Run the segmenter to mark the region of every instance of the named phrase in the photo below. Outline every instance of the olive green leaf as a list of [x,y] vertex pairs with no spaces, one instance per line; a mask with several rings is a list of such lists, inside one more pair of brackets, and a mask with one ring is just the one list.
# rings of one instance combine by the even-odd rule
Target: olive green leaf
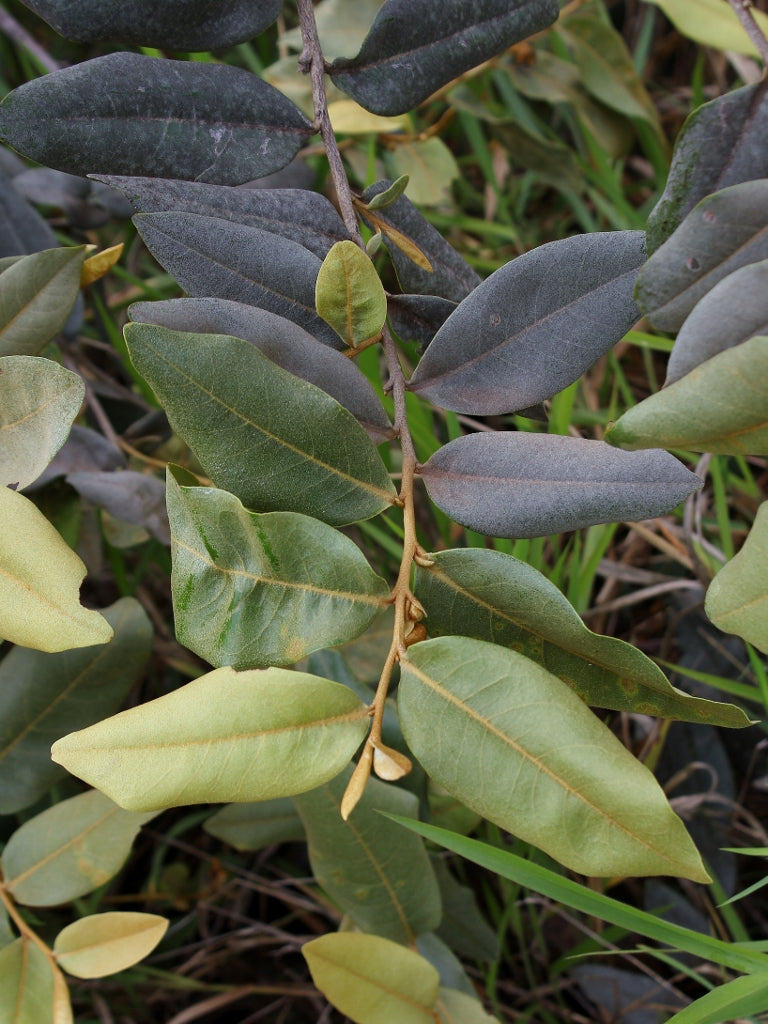
[[201,802],[251,801],[290,795],[316,787],[340,772],[365,736],[369,724],[368,709],[350,689],[327,679],[279,668],[240,672],[227,667],[215,670],[170,693],[59,740],[52,748],[53,759],[130,810],[145,811]]
[[172,586],[177,638],[216,667],[257,668],[295,663],[314,650],[343,643],[363,633],[385,605],[390,591],[387,583],[373,572],[359,548],[349,538],[318,520],[294,512],[249,513],[235,495],[211,487],[182,486],[170,466],[167,479],[167,501],[172,534],[173,573]]
[[759,508],[752,528],[741,550],[717,574],[708,589],[705,602],[705,611],[714,624],[724,632],[737,634],[768,654],[768,502],[764,502]]
[[106,643],[112,636],[112,628],[98,612],[86,609],[80,604],[79,593],[81,583],[86,574],[86,567],[34,504],[27,497],[0,486],[0,637],[23,646],[49,652]]
[[437,970],[425,959],[410,949],[379,936],[350,933],[327,934],[304,945],[302,950],[316,986],[337,1009],[358,1024],[435,1024],[435,1006],[438,998],[439,978]]
[[317,278],[315,293],[317,312],[337,333],[348,347],[354,347],[379,334],[387,316],[387,301],[385,292],[371,259],[358,245],[351,241],[342,241],[335,244],[324,259]]
[[341,802],[353,771],[349,770],[315,790],[293,798],[306,830],[311,867],[316,881],[359,928],[407,945],[413,943],[418,935],[436,929],[441,917],[440,894],[434,872],[422,842],[406,843],[402,831],[379,812],[383,811],[418,818],[418,799],[411,793],[373,778],[368,780],[364,793],[346,822],[340,817]]
[[80,290],[81,270],[86,253],[86,246],[49,249],[20,258],[0,274],[0,355],[37,355],[59,332],[65,324]]
[[157,915],[137,912],[107,912],[83,917],[64,928],[56,937],[53,948],[58,964],[69,974],[79,978],[98,978],[119,972],[137,963],[151,952],[161,940],[168,927],[169,921],[165,918]]
[[0,950],[0,1020],[9,1024],[72,1024],[73,1016],[66,983],[62,975],[40,947],[25,935]]
[[754,337],[716,355],[697,366],[684,376],[625,412],[604,435],[607,442],[629,449],[643,449],[651,446],[727,454],[768,455],[768,335]]
[[407,744],[431,777],[461,801],[496,824],[540,848],[571,869],[587,875],[637,875],[670,874],[705,882],[709,879],[693,843],[654,778],[564,683],[524,656],[488,643],[461,637],[444,637],[413,645],[401,663],[402,677],[398,692],[399,717]]
[[29,906],[52,906],[76,899],[93,891],[114,876],[124,863],[140,827],[155,815],[128,812],[115,805],[109,798],[96,791],[89,791],[58,803],[28,820],[12,834],[3,851],[2,864],[5,885],[16,901]]
[[691,696],[673,687],[658,667],[637,648],[614,637],[602,636],[590,631],[562,593],[544,575],[522,561],[502,552],[482,549],[447,550],[430,555],[431,567],[416,569],[415,593],[426,610],[430,636],[459,634],[509,647],[538,663],[569,685],[588,705],[730,727],[747,727],[751,722],[740,708]]
[[247,340],[210,334],[201,345],[199,337],[152,325],[127,324],[125,334],[132,360],[158,396],[175,430],[189,445],[216,486],[237,495],[246,507],[259,511],[298,511],[336,526],[371,517],[391,504],[396,492],[378,451],[353,416],[326,393],[275,365]]
[[17,355],[0,357],[0,486],[13,485],[15,489],[23,489],[38,477],[64,443],[85,397],[85,385],[79,376],[54,361],[33,356]]
[[304,841],[305,830],[291,797],[279,797],[269,800],[228,804],[206,820],[203,825],[205,831],[239,850],[255,851],[267,846],[293,841]]

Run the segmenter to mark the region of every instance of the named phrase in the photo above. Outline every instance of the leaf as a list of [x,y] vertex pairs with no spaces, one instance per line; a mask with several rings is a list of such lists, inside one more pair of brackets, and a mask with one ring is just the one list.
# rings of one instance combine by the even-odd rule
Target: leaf
[[322,936],[305,944],[302,949],[315,985],[338,1010],[358,1024],[435,1024],[434,1009],[438,995],[439,973],[420,955],[405,947],[379,936],[349,933],[335,933]]
[[124,246],[122,242],[95,253],[84,261],[81,276],[81,287],[90,285],[104,276],[117,264],[123,252]]
[[367,707],[345,686],[311,675],[277,668],[239,673],[229,667],[215,670],[170,693],[59,740],[52,749],[53,760],[106,793],[129,810],[150,810],[202,802],[242,802],[290,795],[316,787],[342,770],[365,736],[369,723]]
[[270,232],[299,243],[322,259],[335,242],[349,238],[346,227],[331,203],[322,194],[301,189],[244,188],[156,178],[97,175],[98,180],[124,193],[141,213],[167,212],[188,213],[217,218]]
[[318,275],[315,290],[317,312],[334,330],[348,347],[354,347],[380,334],[387,315],[387,301],[385,292],[370,257],[353,241],[343,241],[335,244],[324,259]]
[[13,486],[16,490],[26,487],[38,477],[64,443],[85,397],[85,387],[82,378],[53,361],[36,357],[20,355],[0,357],[0,486]]
[[125,467],[125,458],[120,449],[101,434],[89,428],[76,425],[71,430],[68,439],[51,462],[28,490],[35,491],[57,478],[73,472],[111,470]]
[[12,91],[0,105],[0,139],[35,161],[75,174],[96,173],[177,178],[234,185],[276,171],[289,162],[314,131],[310,123],[292,102],[254,74],[229,65],[167,60],[125,52],[108,54],[40,77]]
[[188,443],[215,486],[234,493],[247,507],[260,511],[300,511],[336,526],[371,517],[390,505],[396,493],[377,450],[354,418],[329,396],[276,366],[244,339],[210,335],[203,345],[193,336],[150,325],[128,324],[124,330],[133,363],[155,390],[176,432]]
[[681,821],[676,817],[653,776],[561,681],[523,656],[487,643],[456,636],[416,643],[401,662],[402,677],[398,691],[398,710],[405,740],[428,774],[458,799],[504,829],[537,846],[572,870],[589,875],[636,875],[673,874],[705,882],[709,880],[697,852]]
[[171,273],[186,292],[193,296],[212,296],[260,307],[294,321],[319,340],[334,348],[342,348],[338,335],[317,314],[315,307],[315,283],[322,262],[299,244],[272,233],[214,218],[182,213],[137,214],[134,221],[143,239],[157,260]]
[[0,663],[0,815],[12,814],[36,803],[64,774],[63,770],[50,761],[50,743],[72,730],[85,727],[118,710],[145,665],[152,647],[153,631],[147,615],[135,598],[122,598],[104,612],[104,618],[114,630],[114,636],[106,646],[82,648],[50,655],[15,646]]
[[441,916],[440,894],[431,863],[421,840],[405,844],[402,831],[381,815],[380,811],[418,817],[418,798],[411,793],[373,778],[368,780],[363,794],[346,822],[341,818],[341,803],[353,770],[349,769],[320,788],[296,797],[294,801],[305,827],[312,873],[323,890],[360,929],[407,945],[414,944],[416,937],[437,927]]
[[644,260],[644,237],[641,231],[584,234],[548,243],[504,265],[471,293],[441,327],[411,377],[408,388],[444,407],[462,413],[489,415],[521,410],[553,396],[574,381],[617,342],[640,317],[631,294],[637,271]]
[[68,974],[80,978],[98,978],[117,973],[137,963],[154,950],[167,930],[169,922],[166,918],[152,914],[133,912],[109,912],[85,916],[62,929],[56,937],[53,948],[58,963]]
[[[52,229],[36,210],[28,204],[0,170],[0,260],[22,254],[34,253],[57,246],[57,241]],[[4,266],[0,261],[0,273]]]
[[61,247],[25,256],[0,274],[0,355],[37,355],[62,329],[79,293],[81,269],[86,252],[85,246]]
[[417,205],[438,205],[450,199],[452,182],[461,176],[461,171],[451,151],[442,139],[434,136],[427,139],[417,139],[413,141],[404,141],[396,146],[389,155],[389,163],[398,176],[407,176],[409,180],[408,191],[410,200]]
[[558,15],[558,4],[552,0],[472,0],[443,0],[438,12],[429,0],[385,0],[357,56],[352,59],[337,59],[330,66],[329,73],[334,84],[371,112],[387,115],[405,113],[458,76],[554,22]]
[[768,455],[768,336],[758,336],[722,352],[696,367],[683,377],[625,412],[605,434],[607,441],[625,448],[646,448],[650,445],[726,454]]
[[305,841],[305,830],[291,797],[281,797],[269,800],[244,803],[235,803],[227,805],[207,819],[203,825],[204,831],[240,850],[255,851],[285,842]]
[[498,960],[500,956],[500,945],[496,932],[481,914],[475,894],[469,886],[460,884],[441,857],[433,855],[432,863],[439,886],[443,910],[443,916],[436,933],[454,951],[472,960]]
[[248,512],[234,495],[210,487],[182,486],[170,466],[167,479],[168,509],[171,524],[173,567],[172,583],[176,634],[179,641],[217,667],[254,668],[292,664],[316,650],[342,643],[364,632],[388,600],[388,584],[374,573],[359,548],[347,537],[318,520],[292,512],[278,512],[261,515]]
[[388,188],[374,196],[368,204],[368,210],[378,210],[383,209],[395,202],[400,196],[404,194],[409,182],[409,175],[402,175],[393,182]]
[[98,612],[85,609],[79,602],[80,585],[86,574],[86,567],[29,498],[0,486],[0,636],[16,644],[50,652],[105,643],[112,637],[112,628]]
[[723,279],[698,302],[683,324],[670,355],[665,386],[683,377],[693,369],[724,350],[734,347],[757,335],[768,335],[768,259],[743,267]]
[[411,126],[410,118],[405,115],[394,117],[383,117],[371,113],[352,100],[343,99],[328,103],[328,113],[334,132],[338,135],[360,135],[396,133],[409,130]]
[[[392,425],[373,387],[354,362],[341,353],[323,344],[292,321],[255,307],[222,299],[206,298],[187,298],[154,302],[140,302],[129,307],[129,317],[136,322],[151,323],[174,330],[202,334],[224,334],[244,339],[254,345],[271,361],[291,373],[319,387],[355,416],[376,444],[393,436]],[[204,345],[204,339],[197,339],[197,344]]]
[[177,50],[202,51],[223,49],[251,39],[269,27],[279,17],[281,0],[230,0],[213,6],[206,0],[166,0],[159,6],[152,0],[133,0],[128,4],[120,0],[79,0],[74,4],[65,0],[24,0],[25,4],[55,29],[60,35],[82,42],[102,40],[118,40],[123,43]]
[[742,548],[717,574],[708,589],[705,604],[705,611],[713,623],[725,633],[734,633],[768,654],[768,501],[759,507],[753,526]]
[[496,1024],[497,1018],[486,1013],[478,999],[466,993],[440,986],[437,1006],[439,1017],[439,1024]]
[[501,537],[535,537],[602,523],[649,519],[669,511],[701,486],[703,481],[666,452],[651,450],[615,457],[618,453],[604,442],[564,436],[518,432],[472,433],[457,439],[440,448],[419,471],[434,503],[456,521],[483,534]]
[[[668,238],[697,203],[713,192],[745,181],[768,177],[768,155],[760,141],[768,131],[768,84],[762,81],[730,92],[696,108],[687,118],[676,140],[669,174],[663,194],[650,214],[647,225],[648,250],[651,254]],[[719,11],[736,21],[735,15],[726,5],[717,2]],[[682,0],[687,8],[693,6],[686,0]]]
[[117,472],[88,471],[69,473],[66,478],[68,484],[95,506],[101,508],[120,521],[143,527],[163,544],[170,545],[171,540],[165,504],[165,485],[160,479],[150,474],[127,470]]
[[438,296],[422,295],[395,295],[388,298],[388,312],[391,325],[396,334],[404,340],[417,340],[424,346],[430,343],[436,332],[455,309],[456,304]]
[[77,899],[100,887],[120,870],[142,825],[155,815],[129,813],[118,807],[104,795],[95,791],[89,791],[59,803],[28,820],[12,834],[3,851],[2,863],[5,886],[17,902],[30,906],[52,906]]
[[[342,55],[359,49],[373,21],[382,5],[382,0],[321,0],[315,7],[315,15],[323,53],[326,58]],[[283,34],[282,39],[285,45],[297,51],[302,50],[303,44],[300,27],[297,27]]]
[[6,1024],[72,1024],[73,1016],[66,985],[61,975],[37,943],[26,937],[22,937],[0,950],[0,1019]]
[[724,983],[700,997],[669,1019],[668,1024],[719,1024],[723,1021],[731,1021],[764,1012],[768,1006],[768,972],[759,972],[736,978]]
[[[401,288],[405,292],[438,296],[456,302],[462,301],[479,283],[481,279],[444,237],[426,219],[404,194],[384,210],[375,210],[375,216],[383,229],[388,225],[403,233],[425,254],[431,267],[431,271],[419,266],[395,244],[388,244]],[[365,191],[363,198],[366,204],[390,188],[393,183],[385,178]],[[363,207],[361,213],[366,217],[366,211]]]
[[639,272],[634,296],[642,310],[658,330],[677,331],[703,296],[721,280],[741,267],[766,259],[768,254],[768,178],[731,186],[705,198],[689,213],[668,240],[657,249]]
[[[757,52],[732,8],[719,0],[647,0],[660,8],[679,32],[703,46],[708,46],[723,51],[732,51],[750,56],[758,56]],[[765,34],[768,29],[768,16],[759,10],[753,10],[752,13]]]
[[429,556],[434,564],[427,568],[416,567],[414,592],[426,611],[431,636],[458,634],[502,645],[528,657],[565,682],[584,702],[592,706],[731,727],[747,727],[751,722],[740,708],[690,696],[672,687],[658,666],[633,646],[618,639],[592,633],[562,593],[546,577],[527,564],[503,552],[478,548],[438,552]]

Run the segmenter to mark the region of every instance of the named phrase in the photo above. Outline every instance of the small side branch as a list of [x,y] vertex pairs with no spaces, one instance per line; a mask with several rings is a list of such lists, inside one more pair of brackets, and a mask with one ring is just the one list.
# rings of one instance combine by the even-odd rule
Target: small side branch
[[768,40],[755,19],[753,12],[753,0],[728,0],[756,49],[764,65],[764,75],[768,73]]

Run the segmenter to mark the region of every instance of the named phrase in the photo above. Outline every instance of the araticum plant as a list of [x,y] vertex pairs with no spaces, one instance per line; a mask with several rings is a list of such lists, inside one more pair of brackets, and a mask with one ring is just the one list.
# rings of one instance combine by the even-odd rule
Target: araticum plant
[[[527,564],[493,550],[426,551],[417,539],[416,482],[421,478],[435,504],[461,525],[497,537],[529,537],[666,513],[701,486],[702,480],[652,441],[639,409],[614,427],[614,439],[637,452],[592,440],[510,430],[467,433],[418,464],[409,427],[406,394],[474,417],[522,411],[546,401],[574,381],[625,334],[649,304],[663,327],[678,327],[712,279],[695,292],[672,252],[704,230],[678,199],[654,220],[654,257],[646,264],[644,232],[620,231],[554,241],[509,263],[483,282],[403,194],[403,183],[379,182],[362,196],[352,195],[328,117],[324,74],[370,112],[402,114],[464,72],[554,22],[556,0],[385,0],[357,56],[324,64],[311,0],[297,0],[304,47],[298,62],[313,84],[314,121],[256,75],[224,65],[171,60],[118,52],[49,74],[10,93],[0,106],[0,137],[28,158],[116,186],[136,205],[140,237],[189,297],[132,306],[124,336],[132,359],[207,478],[169,465],[166,490],[173,553],[173,602],[178,638],[214,666],[210,673],[163,697],[68,734],[54,744],[53,759],[138,816],[190,802],[293,800],[294,830],[309,837],[315,873],[366,936],[328,936],[309,945],[307,957],[318,984],[346,1014],[365,1023],[371,988],[392,1018],[427,1022],[469,996],[439,990],[437,971],[407,946],[440,924],[440,890],[422,844],[375,810],[417,816],[417,798],[368,776],[396,782],[417,762],[433,781],[471,811],[535,844],[575,872],[610,876],[665,873],[708,882],[701,858],[651,773],[623,747],[588,705],[737,727],[749,724],[740,709],[691,697],[673,688],[653,662],[624,642],[591,634],[555,587]],[[280,12],[276,0],[187,2],[24,0],[67,37],[187,50],[227,48],[271,26]],[[357,639],[389,609],[391,635],[373,691],[290,667],[310,654]],[[323,138],[340,213],[320,194],[290,189],[240,190],[232,187],[281,169],[317,131]],[[400,568],[393,581],[377,576],[356,544],[338,529],[397,508],[402,516]],[[360,220],[375,230],[391,253],[404,293],[387,296],[361,240]],[[377,344],[395,411],[392,423],[354,356]],[[707,202],[705,224],[751,202],[764,183],[733,184]],[[403,368],[397,336],[429,343],[410,378]],[[715,260],[724,275],[738,266],[702,237],[701,278]],[[20,497],[6,490],[0,513],[0,553],[4,548]],[[752,235],[733,229],[727,238],[762,255],[754,218]],[[385,714],[390,683],[399,665],[398,718]],[[77,644],[104,642],[83,623]],[[380,444],[399,449],[386,462]]]

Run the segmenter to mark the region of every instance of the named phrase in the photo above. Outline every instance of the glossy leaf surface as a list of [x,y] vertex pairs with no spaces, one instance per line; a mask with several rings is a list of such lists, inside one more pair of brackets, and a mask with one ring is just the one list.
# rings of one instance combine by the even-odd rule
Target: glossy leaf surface
[[123,598],[102,613],[114,632],[112,640],[104,646],[93,646],[49,654],[20,647],[13,648],[0,663],[0,814],[10,814],[34,804],[64,775],[64,771],[50,760],[51,743],[72,730],[83,728],[117,711],[142,670],[151,651],[153,632],[147,615],[135,598]]
[[411,793],[373,778],[369,779],[363,794],[346,822],[341,818],[341,802],[352,772],[348,770],[318,789],[293,798],[305,826],[312,872],[319,885],[362,931],[375,934],[407,945],[413,943],[418,935],[433,930],[440,923],[441,903],[437,882],[423,842],[406,843],[401,830],[378,812],[382,811],[418,818],[418,799]]
[[657,450],[618,454],[605,442],[562,436],[518,432],[478,433],[464,436],[440,448],[419,471],[434,503],[458,522],[482,533],[502,537],[531,537],[557,533],[599,523],[643,520],[668,512],[703,483],[671,454]]
[[359,52],[354,59],[338,59],[331,65],[330,74],[334,83],[367,109],[379,114],[392,115],[407,112],[452,79],[554,22],[558,15],[558,4],[552,0],[443,0],[438,9],[428,0],[386,0]]
[[105,883],[119,871],[129,853],[138,829],[154,815],[130,813],[118,807],[104,795],[96,791],[88,791],[70,799],[62,801],[25,822],[8,840],[2,858],[5,885],[17,901],[29,906],[51,906],[71,901],[89,893]]
[[112,628],[100,614],[82,606],[79,597],[80,586],[86,574],[86,567],[49,522],[29,499],[5,487],[0,487],[0,636],[14,643],[39,650],[51,652],[105,643],[112,637]]
[[501,267],[467,297],[437,332],[411,378],[409,388],[443,407],[468,414],[499,414],[526,408],[547,399],[574,381],[625,334],[640,315],[632,296],[637,270],[645,259],[644,236],[639,231],[584,234],[546,244]]
[[62,247],[28,255],[19,260],[0,274],[0,355],[37,355],[63,328],[79,292],[81,269],[85,255],[85,246],[73,247]]
[[763,81],[730,92],[696,108],[689,116],[677,138],[667,182],[663,194],[649,216],[647,230],[649,252],[653,252],[668,238],[694,206],[708,195],[723,188],[749,180],[768,177],[768,156],[761,141],[768,131],[768,85]]
[[702,297],[725,277],[742,267],[768,258],[768,178],[731,186],[705,198],[685,218],[669,239],[655,251],[638,275],[635,296],[642,311],[659,330],[677,331]]
[[[124,52],[99,57],[40,77],[11,92],[0,105],[0,138],[32,160],[75,174],[96,173],[177,178],[234,185],[273,172],[288,163],[314,131],[308,121],[293,103],[257,76],[229,65],[167,60]],[[58,130],[49,130],[53,121]]]
[[365,632],[390,595],[387,583],[374,573],[359,548],[351,540],[321,521],[289,511],[261,515],[248,512],[233,494],[212,488],[182,485],[168,472],[168,506],[173,542],[172,588],[177,639],[216,667],[231,665],[240,669],[292,664],[316,650],[345,642]]
[[202,345],[197,337],[151,325],[129,324],[124,330],[132,360],[158,396],[174,429],[189,445],[216,486],[237,495],[246,507],[260,511],[298,511],[337,526],[370,517],[385,509],[396,495],[385,466],[371,441],[352,415],[326,394],[275,365],[247,340],[211,334]]
[[64,443],[85,397],[85,385],[80,377],[52,360],[21,355],[0,357],[0,485],[22,489],[38,477]]
[[201,215],[171,212],[139,215],[133,219],[143,239],[156,258],[191,296],[212,296],[244,303],[265,309],[294,321],[319,340],[332,347],[341,348],[342,343],[335,331],[315,312],[315,285],[321,262],[314,254],[297,243],[261,229]]
[[768,532],[768,503],[764,502],[760,507],[751,530],[742,548],[716,575],[707,592],[705,606],[706,613],[717,627],[727,633],[735,633],[768,654]]
[[6,1024],[72,1024],[73,1018],[66,983],[39,946],[27,938],[19,938],[0,950],[0,1019]]
[[439,977],[437,970],[422,957],[408,948],[379,936],[348,933],[335,933],[322,936],[305,944],[302,950],[316,986],[337,1009],[358,1024],[435,1024],[434,1008],[438,997]]
[[156,324],[173,330],[201,334],[224,334],[244,339],[252,343],[270,360],[289,372],[319,387],[352,413],[376,443],[393,436],[393,428],[379,399],[368,380],[351,359],[323,344],[292,321],[262,309],[228,300],[209,298],[188,298],[154,302],[141,302],[130,306],[129,315],[133,321]]
[[240,850],[256,851],[265,847],[292,841],[305,841],[305,830],[291,797],[279,797],[271,800],[228,804],[206,820],[203,827],[208,833]]
[[251,801],[295,794],[318,786],[342,770],[366,734],[368,722],[367,708],[349,688],[319,677],[277,668],[239,673],[228,667],[209,673],[168,694],[68,736],[54,744],[52,758],[73,773],[101,789],[126,809],[144,811],[200,802]]
[[62,929],[56,937],[53,948],[58,963],[68,974],[80,978],[98,978],[119,972],[137,963],[154,950],[167,930],[169,922],[166,918],[152,914],[133,912],[113,912],[85,916]]
[[680,379],[628,410],[606,433],[606,440],[624,448],[646,448],[650,445],[727,454],[768,455],[768,336],[758,336],[722,352],[696,367]]
[[300,189],[253,189],[156,178],[97,175],[99,180],[124,193],[141,213],[183,212],[221,219],[270,232],[299,243],[322,259],[334,243],[349,237],[342,220],[330,202],[321,194]]
[[401,664],[402,676],[398,694],[400,721],[407,743],[430,776],[452,794],[490,820],[540,848],[570,868],[587,875],[672,874],[707,882],[708,878],[693,843],[650,772],[635,759],[564,683],[525,657],[490,644],[457,636],[414,644]]
[[316,305],[318,313],[335,331],[348,347],[354,347],[379,334],[387,316],[387,300],[382,284],[370,258],[357,244],[351,241],[344,241],[335,244],[325,258],[318,274],[316,285]]
[[616,638],[592,633],[556,585],[529,565],[505,553],[480,548],[437,552],[429,556],[435,565],[416,569],[415,593],[426,610],[431,636],[458,634],[502,645],[528,657],[562,680],[590,706],[733,727],[745,727],[751,722],[739,707],[693,697],[671,686],[659,667],[635,647]]
[[152,0],[78,0],[24,0],[25,4],[46,21],[62,36],[82,42],[90,42],[105,39],[146,46],[187,51],[222,49],[251,39],[270,26],[280,14],[280,0],[226,0],[213,5],[207,0],[165,0],[159,5]]

